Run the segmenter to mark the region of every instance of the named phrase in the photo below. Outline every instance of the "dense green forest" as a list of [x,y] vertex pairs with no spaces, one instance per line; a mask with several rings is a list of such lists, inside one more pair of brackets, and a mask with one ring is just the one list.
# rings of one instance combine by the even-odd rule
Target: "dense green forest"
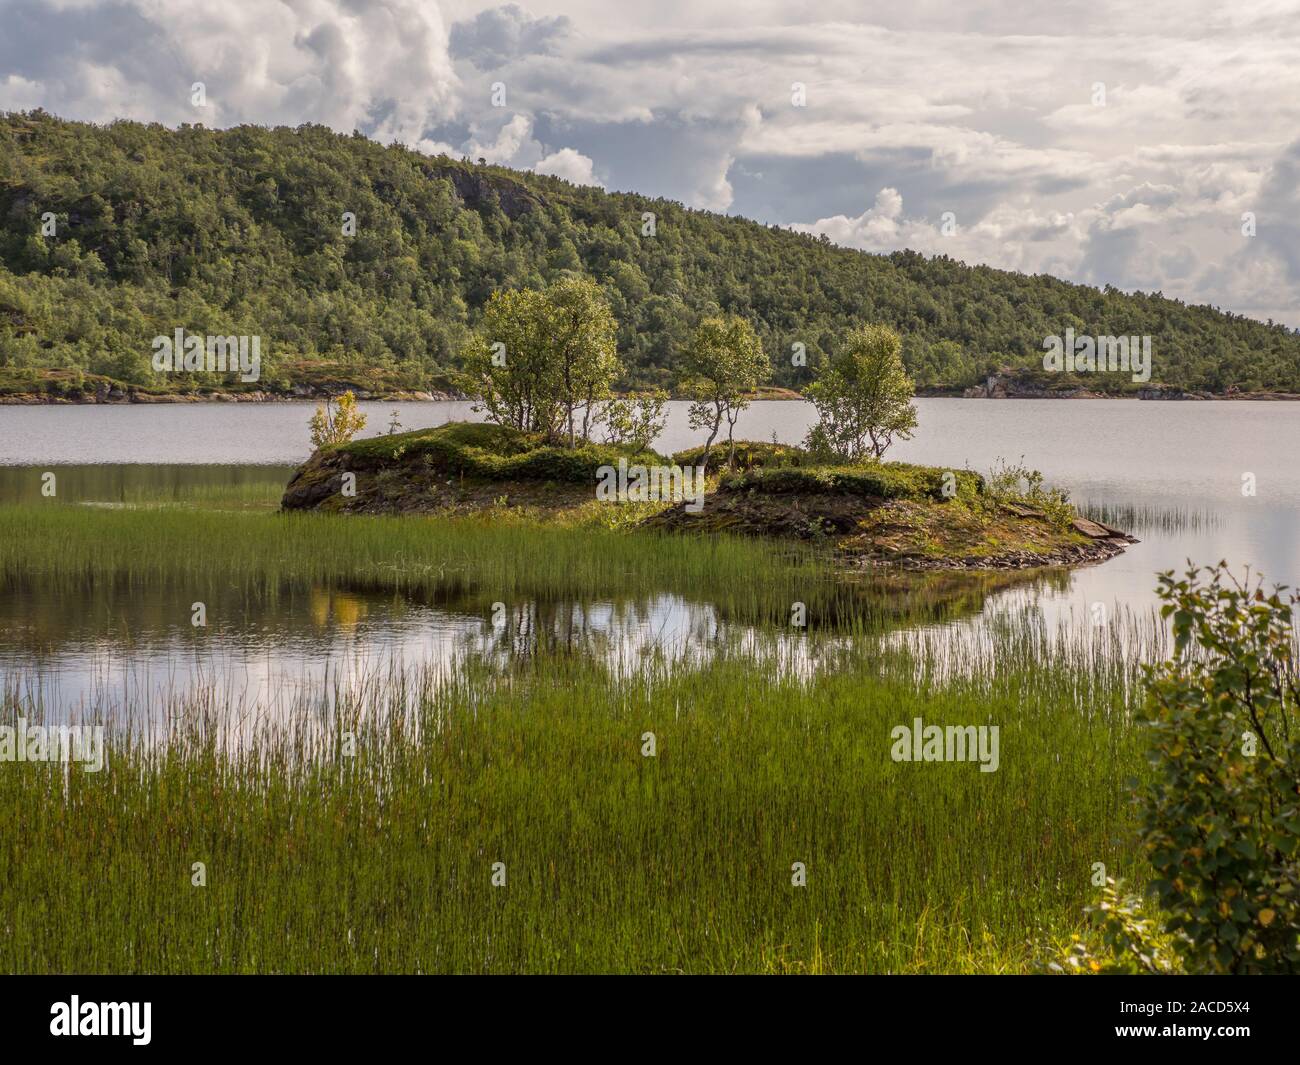
[[[1190,388],[1300,391],[1300,333],[1150,294],[1126,294],[902,252],[882,257],[837,247],[826,240],[634,194],[616,194],[504,168],[426,155],[320,127],[207,129],[121,122],[99,127],[34,112],[0,115],[0,385],[31,378],[37,370],[62,369],[72,382],[90,373],[157,390],[229,385],[230,378],[159,374],[151,368],[151,339],[180,327],[192,333],[261,336],[262,381],[245,387],[282,389],[330,372],[363,374],[408,388],[442,387],[493,289],[542,285],[570,271],[590,274],[602,285],[617,319],[624,388],[674,387],[693,328],[702,316],[730,311],[752,321],[776,369],[773,384],[800,389],[838,337],[862,322],[886,323],[903,334],[905,362],[920,387],[971,385],[999,367],[1041,367],[1044,337],[1063,333],[1153,336],[1153,381]],[[807,366],[791,365],[796,343],[806,346]],[[345,234],[344,211],[355,215],[355,234]],[[1134,387],[1119,374],[1106,387]]]

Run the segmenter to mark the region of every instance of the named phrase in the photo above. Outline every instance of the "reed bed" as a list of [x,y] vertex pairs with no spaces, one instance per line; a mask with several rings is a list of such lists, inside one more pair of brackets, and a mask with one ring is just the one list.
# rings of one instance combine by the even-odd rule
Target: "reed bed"
[[[288,466],[107,464],[103,465],[57,465],[0,467],[0,502],[54,505],[61,503],[97,507],[156,507],[277,509],[293,468]],[[55,495],[47,497],[46,474],[54,474]]]
[[[1093,657],[1057,662],[1049,645],[1004,628],[985,667],[941,678],[925,655],[867,638],[839,646],[834,668],[797,676],[765,656],[723,649],[698,669],[650,659],[636,676],[617,676],[581,654],[548,654],[503,664],[468,656],[452,671],[385,673],[366,685],[304,697],[287,719],[234,723],[228,708],[194,693],[168,707],[163,739],[111,724],[109,767],[97,775],[59,765],[3,766],[0,805],[14,844],[0,850],[0,969],[9,972],[947,972],[1032,970],[1044,946],[1077,929],[1094,861],[1114,875],[1135,875],[1135,846],[1123,780],[1141,772],[1122,665]],[[929,724],[999,724],[1000,768],[987,774],[974,763],[893,762],[889,730],[919,717]],[[792,886],[792,863],[806,863],[807,886]],[[206,865],[206,887],[191,886],[195,861]],[[504,863],[505,886],[492,886],[495,862]],[[655,733],[656,755],[642,754],[647,732]]]
[[[1007,578],[834,576],[815,551],[718,538],[700,540],[479,518],[395,519],[160,509],[97,510],[35,504],[0,507],[0,582],[25,601],[91,598],[102,614],[129,597],[187,604],[213,588],[253,605],[323,587],[378,589],[486,613],[494,602],[554,604],[536,617],[567,616],[563,604],[671,594],[710,605],[724,632],[696,654],[648,653],[630,664],[571,640],[511,640],[506,651],[467,649],[436,667],[393,664],[265,705],[231,700],[220,679],[145,703],[84,705],[78,718],[108,729],[109,766],[98,774],[62,764],[0,763],[0,815],[9,829],[0,854],[0,972],[1022,972],[1079,927],[1096,861],[1110,874],[1141,879],[1125,781],[1144,772],[1132,719],[1142,641],[1157,654],[1163,628],[1119,613],[1100,632],[1011,616],[964,623]],[[999,726],[1000,768],[983,774],[975,762],[894,762],[890,730],[920,718],[925,724]],[[43,705],[40,679],[19,673],[0,683],[0,724],[62,720],[60,707]],[[794,602],[808,605],[807,628],[789,625]],[[792,885],[794,862],[805,864],[807,886]],[[207,884],[191,884],[200,861]]]
[[[771,548],[741,541],[660,536],[631,536],[601,529],[574,529],[487,518],[338,517],[312,514],[203,513],[181,510],[86,510],[77,507],[0,506],[0,573],[49,580],[155,582],[181,579],[200,584],[237,582],[270,590],[279,584],[322,585],[346,583],[404,590],[430,590],[481,584],[505,595],[524,591],[580,594],[639,587],[691,586],[707,580],[712,588],[751,583],[755,566],[771,569],[780,559]],[[811,580],[817,571],[805,564],[800,575]]]
[[788,626],[795,602],[807,606],[808,626],[886,626],[912,620],[936,621],[980,609],[987,594],[1023,577],[1015,575],[928,575],[906,580],[837,572],[814,545],[788,545],[726,537],[701,537],[545,524],[496,513],[452,518],[347,516],[177,509],[101,509],[23,504],[0,507],[0,584],[34,586],[81,596],[105,589],[124,597],[143,587],[172,587],[185,604],[221,592],[272,602],[292,590],[315,587],[401,593],[433,604],[476,597],[484,610],[525,599],[584,599],[668,592],[712,602],[723,616]]
[[1138,536],[1154,534],[1175,535],[1203,532],[1219,528],[1223,522],[1223,516],[1214,510],[1154,505],[1110,504],[1090,502],[1080,506],[1080,512],[1084,516]]

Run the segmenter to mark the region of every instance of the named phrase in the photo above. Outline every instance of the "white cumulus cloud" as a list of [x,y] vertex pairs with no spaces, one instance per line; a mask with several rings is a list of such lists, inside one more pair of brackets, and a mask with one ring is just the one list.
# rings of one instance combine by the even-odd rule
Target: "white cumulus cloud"
[[535,172],[564,179],[578,185],[604,187],[593,175],[593,159],[570,148],[564,148],[541,159],[534,167]]

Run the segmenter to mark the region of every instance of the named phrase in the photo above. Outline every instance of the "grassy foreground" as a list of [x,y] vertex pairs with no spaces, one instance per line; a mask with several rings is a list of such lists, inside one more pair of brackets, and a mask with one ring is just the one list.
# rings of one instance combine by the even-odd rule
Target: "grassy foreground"
[[[1135,853],[1120,783],[1139,769],[1123,713],[1122,668],[1046,665],[1006,632],[992,670],[937,686],[913,658],[856,645],[835,671],[804,680],[748,657],[725,658],[697,671],[648,662],[642,675],[621,682],[580,658],[555,655],[501,674],[468,666],[444,686],[417,677],[377,683],[359,705],[324,700],[303,710],[301,730],[280,730],[232,753],[221,749],[218,707],[175,707],[178,733],[162,748],[119,740],[103,773],[8,765],[0,776],[0,816],[15,829],[0,852],[0,969],[9,972],[633,971],[638,972],[1022,971],[1079,925],[1093,861],[1130,873]],[[889,758],[891,728],[919,716],[932,723],[1001,723],[1001,768],[985,775],[974,763],[895,763]],[[416,687],[415,713],[399,713],[404,684]],[[794,862],[806,863],[807,887],[791,885]],[[190,884],[195,861],[206,864],[206,887]],[[356,733],[356,755],[346,757],[340,736]],[[655,733],[656,756],[641,753],[646,732]],[[496,862],[505,863],[505,885],[491,883]]]
[[[224,707],[200,696],[169,708],[175,729],[165,744],[112,734],[106,771],[31,764],[0,764],[0,818],[10,827],[0,853],[0,972],[671,972],[1024,971],[1079,928],[1095,861],[1114,875],[1135,875],[1136,850],[1123,781],[1144,772],[1127,714],[1137,674],[1116,633],[1066,638],[1022,622],[992,627],[979,658],[960,671],[925,641],[889,641],[862,615],[819,629],[819,608],[861,605],[807,553],[780,553],[752,541],[666,537],[472,519],[397,519],[166,510],[103,510],[51,505],[0,508],[0,578],[123,595],[152,581],[173,585],[187,607],[193,590],[220,585],[267,597],[301,584],[363,585],[436,596],[470,592],[493,598],[670,590],[774,621],[797,599],[811,604],[807,634],[771,631],[760,648],[720,650],[705,666],[648,658],[632,675],[618,675],[576,653],[545,652],[501,666],[468,657],[450,679],[410,670],[369,678],[358,693],[325,692],[303,700],[289,722],[228,744]],[[983,774],[976,763],[894,763],[889,730],[919,717],[929,724],[1000,726],[1000,769]],[[818,657],[817,669],[797,670],[774,647],[788,640]],[[40,709],[0,697],[0,725]],[[807,886],[792,885],[793,863],[805,863]],[[194,862],[205,863],[206,886],[192,886]],[[655,733],[655,756],[642,754],[645,733]],[[505,885],[492,885],[496,862],[504,863]],[[926,617],[944,617],[936,594]]]

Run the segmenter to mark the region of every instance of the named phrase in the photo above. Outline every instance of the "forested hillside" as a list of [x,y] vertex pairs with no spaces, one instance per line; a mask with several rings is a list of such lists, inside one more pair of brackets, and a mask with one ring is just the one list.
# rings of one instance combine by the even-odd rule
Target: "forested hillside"
[[[836,337],[864,321],[890,324],[903,335],[905,359],[919,386],[966,386],[1001,366],[1041,367],[1043,338],[1071,327],[1079,334],[1154,336],[1153,381],[1213,391],[1231,388],[1300,391],[1300,336],[1283,328],[1151,295],[1130,295],[901,252],[884,257],[843,249],[805,235],[632,194],[612,194],[550,178],[418,153],[317,127],[208,129],[119,122],[102,128],[36,113],[0,115],[0,384],[25,379],[31,370],[63,368],[163,389],[229,382],[153,371],[150,339],[183,328],[191,333],[261,336],[264,376],[257,387],[286,388],[329,366],[376,374],[409,388],[436,387],[445,380],[489,293],[500,287],[539,286],[571,270],[589,273],[603,286],[619,324],[624,387],[673,386],[691,333],[701,315],[731,311],[751,319],[776,369],[774,383],[799,389]],[[808,368],[790,365],[795,343],[806,345]],[[355,215],[355,234],[345,235],[344,211]],[[644,235],[647,214],[654,214],[654,235]]]

